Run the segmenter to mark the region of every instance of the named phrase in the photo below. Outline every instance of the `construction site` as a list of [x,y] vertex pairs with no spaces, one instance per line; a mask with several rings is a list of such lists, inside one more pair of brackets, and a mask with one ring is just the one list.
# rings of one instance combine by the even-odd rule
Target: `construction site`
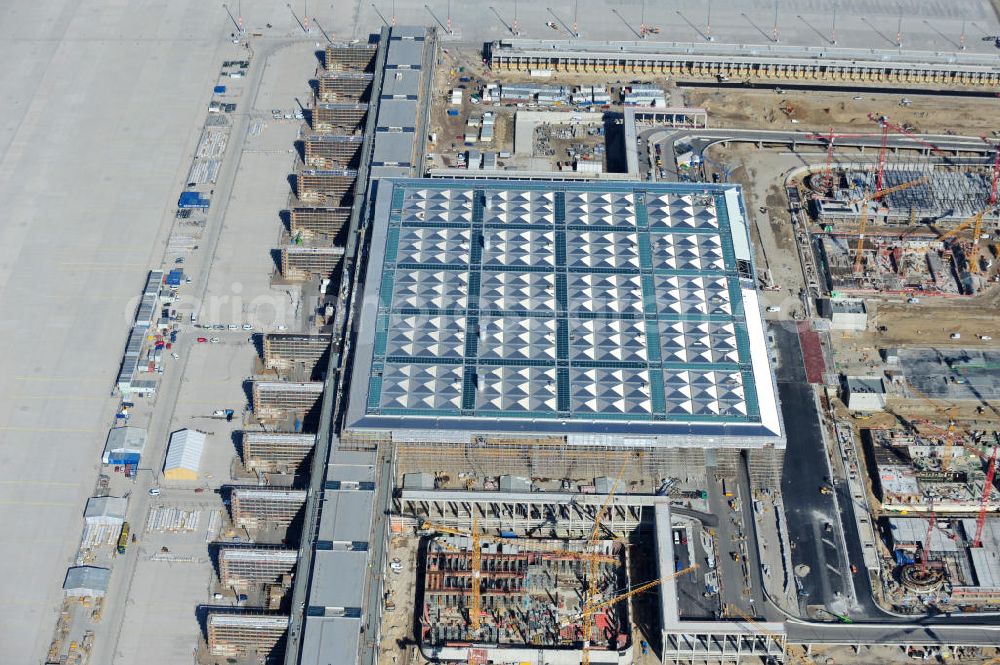
[[[456,649],[471,641],[497,644],[506,649],[570,647],[587,640],[597,649],[621,650],[628,645],[630,632],[625,607],[606,606],[598,609],[594,606],[616,590],[629,588],[624,559],[624,548],[613,541],[598,541],[587,546],[586,541],[554,541],[507,538],[479,544],[472,536],[445,535],[427,540],[423,558],[425,566],[422,582],[421,641],[425,652],[436,652],[445,658],[449,649]],[[587,609],[584,604],[591,574],[596,575],[596,597]],[[591,612],[589,623],[582,620],[584,611]]]
[[[982,139],[994,155],[989,159],[978,152],[945,151],[905,126],[894,124],[887,116],[869,116],[878,126],[876,154],[865,157],[848,148],[838,155],[836,139],[865,137],[861,134],[815,134],[827,147],[826,166],[808,168],[789,179],[788,185],[798,191],[789,197],[802,207],[792,212],[812,239],[825,289],[830,292],[920,296],[973,296],[997,279],[994,263],[1000,248],[990,240],[998,228],[997,185],[1000,174],[1000,150],[987,138]],[[903,137],[909,143],[889,149],[889,133]]]

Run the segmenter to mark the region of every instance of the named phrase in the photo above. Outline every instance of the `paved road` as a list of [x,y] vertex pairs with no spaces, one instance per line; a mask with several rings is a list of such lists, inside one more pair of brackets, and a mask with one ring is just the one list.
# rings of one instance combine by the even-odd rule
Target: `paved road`
[[957,90],[953,88],[933,89],[924,88],[886,87],[880,87],[869,85],[830,85],[786,83],[752,83],[748,84],[740,82],[678,82],[677,87],[683,88],[735,89],[778,90],[801,92],[817,91],[822,92],[838,92],[862,94],[884,93],[905,96],[920,96],[965,98],[996,99],[997,95],[994,91],[986,90]]
[[[200,243],[200,248],[187,259],[184,270],[194,276],[192,282],[184,287],[184,297],[198,303],[204,303],[212,267],[222,232],[230,197],[235,183],[245,143],[249,118],[264,70],[265,59],[275,51],[296,40],[264,40],[256,45],[256,54],[243,90],[242,103],[245,112],[233,116],[228,149],[223,160],[212,198],[213,205],[207,216],[205,236]],[[199,331],[183,327],[175,347],[181,359],[165,370],[158,388],[155,407],[148,429],[148,441],[145,464],[152,466],[152,473],[139,473],[128,509],[129,520],[136,525],[144,524],[150,501],[147,490],[158,482],[166,442],[171,426],[192,346]],[[115,565],[100,636],[94,641],[93,662],[106,663],[121,662],[117,651],[123,625],[125,611],[141,548],[129,548],[125,558],[119,558]]]
[[[685,140],[689,142],[699,139],[704,140],[706,146],[711,143],[722,141],[760,142],[765,144],[812,145],[827,146],[827,139],[821,130],[782,131],[778,130],[699,129],[678,131],[674,137],[675,141]],[[947,152],[961,151],[993,156],[995,150],[978,136],[960,136],[929,134],[921,134],[913,136],[936,145],[940,151]],[[880,148],[881,137],[873,122],[871,135],[856,137],[837,137],[836,144],[841,147],[855,147]],[[913,149],[925,149],[915,138],[889,133],[887,144],[888,148]]]
[[789,537],[792,548],[792,560],[796,567],[807,566],[809,573],[799,578],[802,586],[800,605],[804,609],[806,605],[827,605],[840,598],[850,598],[853,594],[850,582],[849,563],[842,557],[838,528],[827,534],[823,525],[837,522],[838,514],[832,495],[820,494],[820,487],[828,482],[829,468],[817,410],[810,386],[806,383],[801,351],[797,334],[791,325],[784,324],[775,327],[774,332],[780,359],[777,371],[778,386],[788,439],[782,484]]
[[834,644],[852,645],[857,644],[927,644],[997,646],[1000,642],[1000,625],[958,625],[954,623],[944,626],[909,621],[905,623],[851,624],[820,624],[789,620],[786,624],[788,639],[791,643]]

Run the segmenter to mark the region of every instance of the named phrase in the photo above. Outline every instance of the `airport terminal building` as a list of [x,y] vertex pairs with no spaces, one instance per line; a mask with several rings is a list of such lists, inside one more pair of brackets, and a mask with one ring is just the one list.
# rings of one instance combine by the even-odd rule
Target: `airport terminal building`
[[629,182],[474,181],[434,180],[380,180],[374,209],[372,236],[344,436],[394,441],[404,470],[417,470],[422,456],[438,465],[452,453],[467,458],[470,449],[490,459],[497,472],[531,472],[533,468],[505,468],[504,461],[525,460],[552,478],[554,460],[603,451],[611,458],[628,449],[639,451],[652,472],[670,472],[673,466],[704,463],[705,450],[722,459],[748,449],[753,473],[777,473],[785,439],[760,305],[755,288],[752,249],[739,187],[725,185]]

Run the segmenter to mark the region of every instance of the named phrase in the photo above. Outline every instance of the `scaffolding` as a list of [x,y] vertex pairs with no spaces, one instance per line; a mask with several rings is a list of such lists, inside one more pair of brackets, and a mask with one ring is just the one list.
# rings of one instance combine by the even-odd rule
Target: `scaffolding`
[[310,117],[312,130],[319,133],[360,134],[363,129],[369,106],[365,103],[339,103],[335,104],[319,103],[311,110]]
[[272,659],[282,651],[289,623],[289,617],[285,615],[256,615],[212,612],[208,614],[207,621],[208,645],[209,652],[215,656],[234,658],[244,656],[262,656]]
[[290,231],[293,235],[302,233],[319,235],[333,238],[338,236],[350,218],[351,207],[343,207],[296,207],[289,211],[289,221]]
[[[704,469],[707,461],[712,461],[721,473],[736,473],[741,450],[735,449],[712,449],[712,460],[707,460],[707,449],[694,447],[657,446],[641,447],[592,444],[588,445],[569,444],[564,437],[532,438],[472,437],[464,441],[415,442],[396,439],[395,453],[397,475],[415,472],[447,473],[453,476],[464,473],[482,476],[512,475],[539,478],[587,479],[616,473],[626,457],[632,459],[626,478],[639,481],[665,477],[685,478],[695,469]],[[776,466],[780,468],[781,451],[762,451],[754,460],[768,460],[766,466],[762,461],[757,467],[766,467],[772,475]]]
[[289,280],[305,280],[314,275],[326,278],[331,277],[344,256],[344,248],[335,246],[317,247],[297,245],[289,245],[280,249],[282,275]]
[[295,434],[252,431],[242,433],[242,452],[244,465],[249,469],[260,472],[296,471],[301,467],[315,446],[315,434]]
[[324,61],[325,69],[329,72],[373,72],[377,48],[377,44],[347,44],[329,43],[326,47]]
[[239,528],[256,529],[266,526],[287,527],[296,519],[305,503],[307,491],[282,488],[261,489],[257,488],[233,488],[231,492],[231,507],[233,523]]
[[263,357],[265,368],[285,372],[300,368],[303,375],[313,375],[317,368],[325,369],[332,338],[330,334],[307,335],[294,333],[268,333],[263,336]]
[[370,93],[373,77],[372,73],[338,72],[329,73],[325,72],[319,75],[318,82],[317,99],[321,102],[330,103],[361,102],[366,101]]
[[296,195],[299,200],[319,202],[335,206],[342,206],[349,205],[353,199],[353,192],[357,177],[357,171],[345,169],[339,170],[317,170],[307,169],[299,172],[296,176]]
[[254,380],[252,385],[253,407],[255,417],[262,422],[272,422],[286,419],[292,416],[299,416],[303,421],[312,414],[321,400],[324,387],[324,382],[294,382],[259,380]]
[[318,169],[354,169],[358,167],[364,137],[359,135],[327,134],[308,135],[303,141],[304,151],[304,162],[307,167]]
[[267,584],[280,582],[295,569],[298,557],[298,551],[294,549],[255,547],[224,547],[219,550],[219,575],[222,585],[243,589],[255,584]]

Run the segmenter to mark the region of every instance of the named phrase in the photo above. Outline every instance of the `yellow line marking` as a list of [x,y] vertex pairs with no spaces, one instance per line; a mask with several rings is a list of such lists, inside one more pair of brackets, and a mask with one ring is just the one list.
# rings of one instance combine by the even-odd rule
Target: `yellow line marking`
[[49,502],[35,501],[13,500],[0,500],[0,505],[17,506],[51,507],[72,507],[77,505],[75,502]]
[[83,301],[126,301],[132,299],[134,296],[114,296],[98,295],[60,294],[39,294],[34,297],[45,299],[71,299]]
[[30,400],[46,400],[53,399],[65,401],[102,401],[108,398],[103,397],[68,396],[52,394],[50,395],[35,395],[13,396],[8,396],[9,401]]
[[6,484],[7,485],[21,484],[38,485],[69,487],[78,487],[80,483],[74,483],[59,481],[33,480],[25,480],[16,479],[12,480],[0,480],[0,485]]
[[64,261],[57,264],[61,266],[74,267],[93,267],[114,268],[116,269],[142,267],[148,265],[144,263],[122,263],[109,261],[107,262],[72,262]]
[[0,426],[0,431],[21,432],[48,432],[71,433],[93,433],[98,431],[97,429],[87,428],[69,428],[47,427],[30,427],[8,426]]
[[106,380],[102,377],[95,376],[77,377],[40,376],[17,376],[15,380],[26,381],[57,381],[68,382],[91,381],[101,381]]

